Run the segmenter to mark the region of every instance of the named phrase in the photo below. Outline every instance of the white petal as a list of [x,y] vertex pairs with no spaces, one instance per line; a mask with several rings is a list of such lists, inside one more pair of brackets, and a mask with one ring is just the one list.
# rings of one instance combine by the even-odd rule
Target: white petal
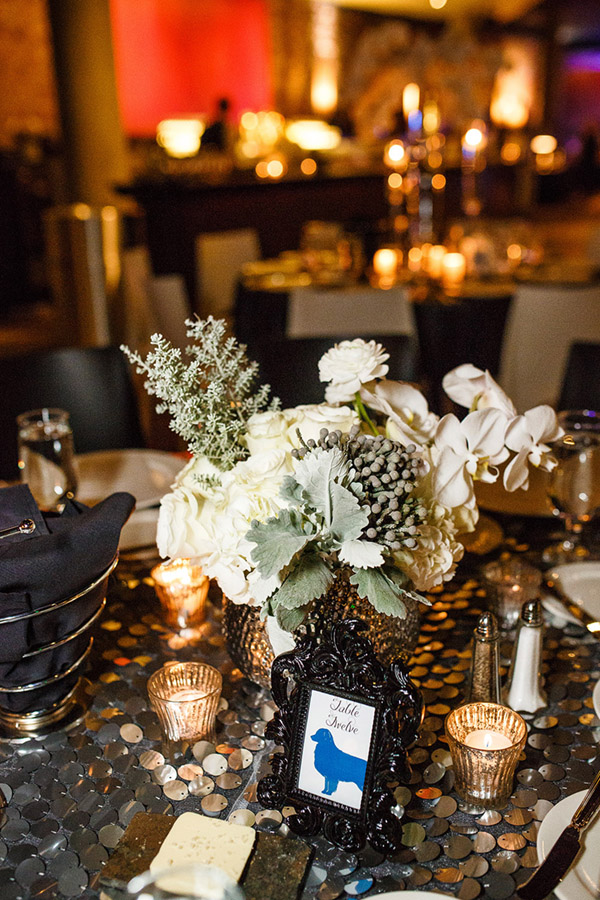
[[540,405],[525,412],[524,415],[530,433],[535,443],[551,441],[558,439],[561,435],[562,430],[559,425],[555,411],[549,405]]
[[433,489],[435,498],[443,505],[452,508],[468,503],[473,495],[473,483],[472,479],[466,470],[465,459],[457,455],[451,448],[447,447],[442,451],[433,475]]
[[468,448],[467,439],[461,427],[461,424],[458,419],[454,414],[449,414],[440,419],[435,432],[435,444],[442,449],[449,446],[459,456],[466,455]]
[[509,493],[520,488],[527,489],[529,482],[529,471],[527,463],[527,455],[528,451],[525,447],[515,456],[505,468],[503,478],[504,486]]
[[507,420],[506,416],[501,410],[494,408],[486,408],[469,414],[463,419],[461,426],[466,436],[470,450],[478,456],[494,457],[503,449]]

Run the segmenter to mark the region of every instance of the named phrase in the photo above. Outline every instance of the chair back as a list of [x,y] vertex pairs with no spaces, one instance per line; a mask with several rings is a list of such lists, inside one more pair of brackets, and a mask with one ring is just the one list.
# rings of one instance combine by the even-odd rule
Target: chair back
[[570,347],[562,382],[561,390],[558,401],[558,410],[564,410],[587,409],[600,410],[600,343],[574,342]]
[[228,231],[200,234],[196,240],[197,280],[198,290],[197,307],[203,319],[210,315],[220,318],[231,316],[233,312],[237,282],[243,265],[258,260],[261,256],[258,234],[254,228],[245,228]]
[[76,452],[81,453],[98,450],[143,447],[144,441],[140,424],[136,395],[130,376],[130,367],[122,352],[115,346],[99,348],[67,348],[36,354],[0,360],[0,383],[3,395],[0,407],[0,479],[12,480],[18,476],[16,415],[27,410],[43,407],[57,407],[67,410],[70,414]]

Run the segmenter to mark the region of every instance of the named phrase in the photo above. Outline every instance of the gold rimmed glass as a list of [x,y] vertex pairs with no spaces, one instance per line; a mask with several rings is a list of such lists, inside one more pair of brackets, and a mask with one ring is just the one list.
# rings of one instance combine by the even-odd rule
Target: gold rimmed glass
[[501,809],[505,807],[512,792],[514,775],[519,757],[525,744],[527,733],[526,723],[520,715],[512,710],[499,704],[477,702],[464,705],[452,711],[446,718],[445,727],[455,775],[455,788],[458,794],[469,803],[482,808]]
[[165,623],[175,629],[181,629],[194,627],[204,622],[206,601],[210,581],[200,566],[194,564],[188,559],[183,558],[155,566],[151,572],[156,592],[161,604]]

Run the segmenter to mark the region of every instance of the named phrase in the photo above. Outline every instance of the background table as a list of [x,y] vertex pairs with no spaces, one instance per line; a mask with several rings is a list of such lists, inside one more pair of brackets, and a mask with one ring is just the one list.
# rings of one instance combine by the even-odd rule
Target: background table
[[[262,811],[255,801],[256,781],[268,768],[268,752],[262,735],[274,708],[269,695],[243,679],[228,660],[218,628],[219,609],[215,607],[210,621],[185,639],[163,627],[152,587],[144,579],[147,563],[121,560],[90,665],[92,704],[83,722],[69,733],[57,733],[42,739],[0,745],[0,784],[9,801],[0,816],[0,895],[3,899],[68,897],[99,898],[99,871],[136,811],[178,814],[190,810],[227,818],[238,809],[249,809],[256,817],[256,828],[287,834],[279,810]],[[412,781],[396,791],[403,848],[386,860],[368,847],[357,855],[341,852],[319,837],[314,841],[315,859],[302,895],[304,899],[373,895],[402,887],[442,891],[459,898],[509,898],[537,864],[535,844],[539,823],[558,800],[589,785],[600,763],[598,744],[600,724],[592,709],[591,692],[600,674],[600,643],[577,627],[547,629],[544,648],[549,708],[527,717],[530,731],[510,802],[505,810],[485,812],[462,803],[453,792],[453,771],[443,733],[444,715],[462,701],[468,678],[470,634],[486,601],[473,573],[483,559],[469,555],[461,577],[431,597],[435,604],[424,613],[419,645],[413,659],[412,676],[420,684],[425,703],[425,716],[418,740],[411,751]],[[204,776],[194,783],[183,766],[198,762],[189,751],[172,760],[175,772],[156,764],[167,751],[147,699],[147,676],[167,660],[203,659],[223,670],[226,707],[219,714],[217,749],[227,763],[225,777]],[[536,534],[535,522],[527,519],[506,546],[526,551],[521,534]]]

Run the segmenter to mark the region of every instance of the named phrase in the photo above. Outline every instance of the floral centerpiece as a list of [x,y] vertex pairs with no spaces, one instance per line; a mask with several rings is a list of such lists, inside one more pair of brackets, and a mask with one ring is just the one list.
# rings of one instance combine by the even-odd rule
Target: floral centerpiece
[[375,341],[344,341],[328,350],[319,363],[320,378],[326,386],[324,403],[281,410],[265,386],[255,389],[257,366],[246,359],[245,348],[226,336],[225,323],[211,318],[186,322],[192,345],[187,348],[188,360],[159,335],[152,336],[152,349],[145,359],[123,348],[147,379],[145,388],[160,399],[158,410],[171,413],[171,427],[187,441],[192,457],[161,504],[156,542],[163,557],[194,557],[232,602],[259,605],[263,616],[272,614],[287,632],[297,628],[327,591],[340,569],[346,572],[352,585],[378,612],[402,618],[407,601],[451,578],[464,550],[458,535],[473,530],[478,518],[474,482],[497,480],[501,463],[506,490],[527,489],[529,465],[550,469],[555,463],[548,445],[562,434],[553,409],[541,405],[521,415],[489,374],[467,363],[447,374],[442,385],[451,400],[469,410],[461,420],[454,413],[440,417],[430,410],[423,394],[412,385],[386,379],[388,353]]

